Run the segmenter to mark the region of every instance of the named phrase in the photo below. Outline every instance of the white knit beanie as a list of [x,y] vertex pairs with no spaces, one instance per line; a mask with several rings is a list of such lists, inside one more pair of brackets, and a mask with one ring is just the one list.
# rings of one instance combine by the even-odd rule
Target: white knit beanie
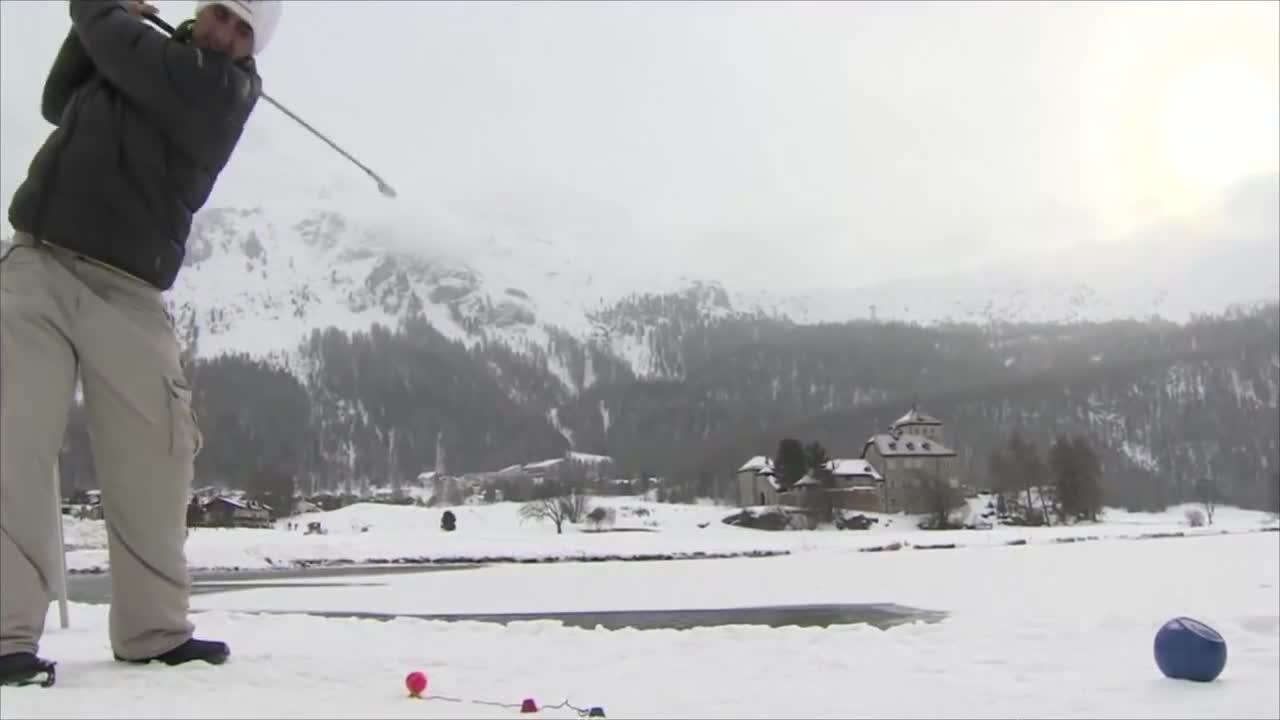
[[195,11],[197,15],[205,8],[211,5],[220,4],[246,22],[253,30],[254,40],[253,55],[258,55],[265,48],[272,36],[278,23],[282,10],[282,0],[197,0]]

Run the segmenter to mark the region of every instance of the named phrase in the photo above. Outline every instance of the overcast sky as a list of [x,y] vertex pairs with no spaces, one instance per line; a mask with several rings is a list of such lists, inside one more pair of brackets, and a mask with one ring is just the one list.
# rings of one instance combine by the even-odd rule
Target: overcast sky
[[[956,263],[1089,241],[1122,242],[1152,225],[1211,212],[1236,182],[1280,170],[1280,3],[1161,3],[655,2],[288,2],[277,34],[259,62],[267,90],[384,176],[401,194],[387,202],[361,173],[264,104],[254,117],[253,141],[269,138],[277,157],[301,159],[307,169],[279,170],[259,191],[268,197],[295,172],[299,186],[321,177],[343,177],[344,201],[371,213],[427,222],[447,214],[639,261],[670,253],[667,263],[701,271],[713,266],[748,282],[790,286],[863,284],[868,278],[934,271]],[[0,1],[0,86],[3,90],[3,204],[47,128],[37,114],[40,85],[68,24],[65,2]],[[174,22],[191,14],[192,1],[159,0],[162,15]]]

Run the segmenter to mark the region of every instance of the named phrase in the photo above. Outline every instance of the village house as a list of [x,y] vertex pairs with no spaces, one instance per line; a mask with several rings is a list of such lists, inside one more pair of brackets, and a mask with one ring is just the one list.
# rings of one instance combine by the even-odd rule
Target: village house
[[874,435],[864,444],[862,458],[875,468],[884,479],[882,506],[884,512],[913,512],[913,497],[925,481],[937,480],[955,488],[959,487],[958,465],[955,451],[943,444],[942,422],[913,406],[909,412],[891,424],[888,432]]
[[[354,495],[327,491],[323,491],[306,497],[306,501],[313,506],[319,511],[333,511],[360,501],[360,498]],[[300,509],[299,512],[307,512]]]
[[268,528],[272,527],[271,515],[272,507],[259,502],[225,495],[221,495],[201,504],[203,524],[216,527],[247,527]]
[[520,467],[524,474],[533,484],[541,484],[549,480],[558,480],[563,472],[563,468],[566,462],[565,458],[553,458],[545,460],[527,463]]
[[739,504],[743,507],[773,505],[781,504],[780,490],[775,477],[771,460],[765,455],[756,455],[746,462],[736,472],[738,486]]
[[882,507],[883,479],[877,470],[865,459],[834,459],[826,462],[826,469],[832,476],[829,484],[807,474],[791,488],[782,490],[774,473],[772,459],[758,454],[737,470],[739,503],[742,507],[761,505],[790,505],[806,507],[815,503],[815,492],[823,495],[821,503],[834,509],[877,511]]
[[[531,462],[513,464],[495,471],[473,472],[467,473],[458,478],[444,478],[457,483],[462,496],[480,498],[487,490],[493,490],[498,500],[502,486],[519,486],[531,492],[533,488],[550,483],[563,482],[601,484],[613,487],[628,486],[631,480],[613,478],[613,458],[609,456],[567,451],[562,456]],[[418,476],[424,487],[438,487],[441,479],[437,472],[424,472]],[[579,469],[582,475],[575,477],[573,468]]]
[[858,459],[835,459],[827,463],[827,469],[831,474],[832,479],[831,484],[827,489],[828,499],[833,510],[854,510],[868,512],[882,511],[884,492],[884,478],[866,459]]

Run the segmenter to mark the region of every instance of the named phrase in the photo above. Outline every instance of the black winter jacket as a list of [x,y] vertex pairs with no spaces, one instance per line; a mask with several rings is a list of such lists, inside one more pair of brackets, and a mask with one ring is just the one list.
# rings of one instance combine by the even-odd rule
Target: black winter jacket
[[262,90],[252,59],[237,64],[224,54],[201,50],[190,44],[189,25],[170,38],[152,28],[117,2],[97,0],[69,0],[73,28],[59,52],[45,85],[41,110],[45,119],[57,126],[37,152],[9,207],[9,219],[14,228],[121,269],[163,290],[171,288],[181,266],[194,213],[203,206],[236,145]]

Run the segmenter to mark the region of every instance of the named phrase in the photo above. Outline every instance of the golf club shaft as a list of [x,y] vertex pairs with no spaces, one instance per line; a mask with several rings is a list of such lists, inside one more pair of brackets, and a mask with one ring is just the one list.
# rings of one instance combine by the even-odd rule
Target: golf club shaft
[[[395,197],[396,193],[389,185],[372,170],[291,111],[263,91],[261,97],[323,141],[374,179],[378,184],[378,190],[388,197]],[[150,14],[142,16],[172,36],[175,32],[175,28],[156,15]]]

